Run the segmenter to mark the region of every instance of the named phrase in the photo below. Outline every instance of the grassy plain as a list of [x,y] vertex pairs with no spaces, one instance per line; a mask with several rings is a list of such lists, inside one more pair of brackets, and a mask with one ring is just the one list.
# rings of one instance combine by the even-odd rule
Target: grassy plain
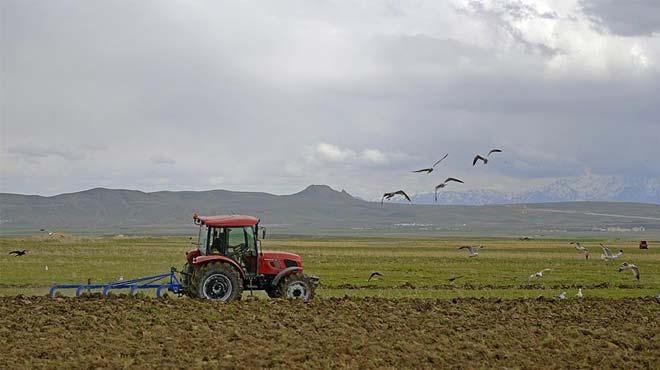
[[[588,261],[569,244],[570,240],[540,239],[527,241],[499,238],[407,238],[279,237],[263,241],[263,249],[295,252],[302,256],[305,272],[321,277],[321,286],[317,291],[318,297],[369,296],[391,298],[412,297],[427,298],[482,297],[521,298],[551,297],[565,290],[570,298],[582,286],[585,296],[614,298],[651,296],[660,293],[660,242],[650,241],[650,250],[639,250],[635,241],[615,240],[581,240],[593,253]],[[182,267],[185,251],[194,247],[187,237],[81,237],[57,234],[52,236],[16,237],[0,237],[0,295],[44,295],[52,283],[97,282],[113,281],[120,277],[129,278],[167,272],[170,266]],[[606,262],[600,260],[600,241],[615,250],[624,249],[624,254],[619,260]],[[637,282],[630,271],[617,272],[618,265],[625,261],[637,264],[641,271],[641,280]],[[485,245],[478,258],[469,258],[466,252],[456,249],[462,245]],[[546,268],[552,269],[542,278],[530,280],[528,275]],[[9,250],[25,249],[29,252],[23,257],[9,256]],[[380,272],[384,277],[368,282],[367,278],[374,271]],[[452,285],[447,279],[461,275]]]

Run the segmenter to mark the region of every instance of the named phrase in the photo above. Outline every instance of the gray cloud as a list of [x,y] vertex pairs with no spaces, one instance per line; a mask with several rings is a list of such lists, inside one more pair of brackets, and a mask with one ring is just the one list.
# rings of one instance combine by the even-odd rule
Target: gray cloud
[[176,164],[176,160],[167,156],[161,155],[155,155],[150,158],[150,159],[152,163],[159,165],[171,165]]
[[7,151],[9,154],[13,154],[24,159],[32,160],[52,156],[71,161],[76,160],[81,160],[85,158],[85,154],[81,151],[73,151],[65,149],[53,148],[28,145],[22,145],[20,146],[15,146],[9,147]]
[[[100,1],[25,2],[4,1],[0,41],[4,57],[0,77],[1,130],[0,191],[52,194],[99,186],[161,190],[224,188],[288,193],[312,183],[327,183],[367,198],[395,186],[425,191],[429,180],[409,172],[450,153],[439,173],[463,177],[471,188],[519,187],[550,178],[593,173],[660,177],[660,168],[649,159],[660,155],[654,139],[660,136],[659,77],[657,68],[660,52],[658,36],[622,40],[591,30],[587,19],[567,19],[566,13],[579,13],[579,9],[541,8],[522,1],[457,6],[454,2],[374,2],[313,4],[300,1],[238,3],[194,2],[185,7],[170,1],[142,1],[126,7]],[[487,167],[471,168],[472,155],[500,145],[506,152]],[[36,159],[17,165],[16,156]]]
[[584,13],[590,16],[599,29],[608,31],[617,35],[626,36],[650,36],[656,33],[660,32],[660,2],[653,0],[631,0],[627,1],[613,0],[580,0]]

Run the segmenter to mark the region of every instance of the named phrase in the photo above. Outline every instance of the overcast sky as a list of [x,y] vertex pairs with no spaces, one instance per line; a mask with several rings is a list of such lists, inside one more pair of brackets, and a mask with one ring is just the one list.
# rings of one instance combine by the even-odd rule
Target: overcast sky
[[[49,195],[98,187],[138,189],[143,191],[222,189],[292,193],[310,184],[326,184],[368,198],[402,187],[412,192],[429,191],[428,179],[409,173],[449,154],[436,177],[455,176],[467,180],[464,189],[521,189],[558,178],[593,173],[660,178],[660,2],[655,0],[403,1],[55,1],[1,0],[0,37],[0,191]],[[498,146],[506,151],[484,167],[471,168],[472,156]]]

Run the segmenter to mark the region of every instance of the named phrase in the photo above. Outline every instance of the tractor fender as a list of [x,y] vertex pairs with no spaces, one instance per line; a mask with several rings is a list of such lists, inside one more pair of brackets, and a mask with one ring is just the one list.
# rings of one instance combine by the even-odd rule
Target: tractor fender
[[237,262],[230,258],[224,256],[218,255],[209,255],[205,256],[194,257],[192,265],[196,266],[200,266],[206,264],[210,262],[215,262],[217,261],[227,263],[236,269],[239,273],[241,278],[245,280],[245,274],[242,268]]
[[277,286],[282,278],[297,272],[301,272],[303,268],[296,266],[292,266],[287,268],[286,268],[279,272],[273,280],[271,284],[273,285],[271,286]]

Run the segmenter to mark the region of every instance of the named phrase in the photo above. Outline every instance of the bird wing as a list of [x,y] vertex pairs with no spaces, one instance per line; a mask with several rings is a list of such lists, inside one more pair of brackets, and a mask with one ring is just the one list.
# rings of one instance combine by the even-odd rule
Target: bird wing
[[439,160],[434,163],[433,166],[434,167],[438,165],[440,163],[445,159],[448,157],[448,153],[446,154]]
[[485,164],[486,159],[480,155],[479,155],[475,156],[475,157],[473,161],[473,166],[475,166],[478,160],[482,160]]
[[640,275],[639,268],[635,265],[631,265],[631,269],[633,270],[635,277],[638,280],[640,280]]
[[445,183],[452,182],[465,183],[462,180],[450,177],[448,178],[443,182]]
[[10,254],[8,255],[16,254],[17,255],[21,252],[17,251],[12,251],[8,253]]
[[488,153],[488,157],[489,156],[494,153],[500,153],[503,151],[500,149],[493,149]]
[[464,249],[468,249],[471,247],[467,246],[462,246],[457,249],[461,250]]
[[373,277],[378,276],[382,276],[381,274],[377,272],[373,272],[370,276],[368,280],[370,281]]
[[606,256],[611,257],[613,255],[610,249],[602,244],[600,244],[601,247]]
[[384,201],[387,194],[388,193],[384,194],[382,198],[381,199],[381,208],[383,205]]
[[411,198],[402,190],[401,190],[394,192],[395,196],[396,194],[404,196],[409,202],[411,202]]
[[423,169],[412,171],[414,173],[419,173],[423,172],[430,173],[433,171],[433,168],[425,168]]
[[551,269],[545,269],[541,270],[541,273],[548,271],[551,271]]

